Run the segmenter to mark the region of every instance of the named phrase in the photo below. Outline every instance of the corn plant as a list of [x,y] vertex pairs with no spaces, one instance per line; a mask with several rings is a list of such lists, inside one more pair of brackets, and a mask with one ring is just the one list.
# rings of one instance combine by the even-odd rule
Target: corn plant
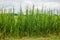
[[14,7],[12,10],[14,11],[11,13],[9,8],[8,14],[7,12],[6,14],[4,10],[1,10],[0,15],[0,38],[3,34],[4,38],[5,36],[12,37],[19,37],[30,36],[28,37],[35,36],[41,36],[41,35],[45,36],[51,34],[59,34],[60,32],[60,15],[57,15],[59,14],[57,11],[57,14],[54,14],[52,11],[53,10],[48,9],[50,10],[46,12],[42,9],[42,12],[40,12],[38,8],[36,9],[34,9],[34,4],[32,8],[32,9],[29,10],[27,6],[26,10],[26,14],[24,14],[24,13],[21,7],[20,6],[20,11],[18,12],[16,16],[15,15]]

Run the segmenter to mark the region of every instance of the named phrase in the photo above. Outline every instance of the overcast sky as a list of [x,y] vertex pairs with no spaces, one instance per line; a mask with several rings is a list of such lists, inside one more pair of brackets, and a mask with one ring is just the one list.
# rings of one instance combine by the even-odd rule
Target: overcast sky
[[14,6],[16,13],[19,9],[20,7],[20,3],[24,11],[27,5],[29,8],[32,7],[33,3],[36,9],[37,8],[41,9],[42,7],[42,3],[44,7],[44,9],[48,8],[52,9],[56,8],[54,9],[60,9],[60,0],[0,0],[0,8],[12,8]]

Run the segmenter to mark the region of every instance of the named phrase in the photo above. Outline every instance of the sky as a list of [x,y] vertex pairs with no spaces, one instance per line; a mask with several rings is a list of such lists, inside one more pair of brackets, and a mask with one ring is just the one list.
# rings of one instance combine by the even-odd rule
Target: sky
[[13,8],[15,8],[15,12],[19,12],[18,11],[20,7],[20,4],[22,6],[22,10],[25,11],[27,5],[29,9],[33,6],[34,3],[34,8],[37,9],[35,8],[42,9],[42,5],[44,9],[48,9],[48,8],[52,9],[56,9],[59,10],[60,8],[60,0],[0,0],[0,8],[6,8],[7,9],[15,7]]

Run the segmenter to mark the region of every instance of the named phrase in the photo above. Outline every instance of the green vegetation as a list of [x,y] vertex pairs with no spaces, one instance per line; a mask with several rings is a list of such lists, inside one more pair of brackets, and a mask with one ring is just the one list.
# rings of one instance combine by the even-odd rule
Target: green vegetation
[[60,15],[57,14],[59,13],[55,14],[50,10],[47,12],[46,12],[42,10],[42,11],[41,13],[37,7],[36,11],[34,8],[34,5],[33,8],[29,10],[28,11],[28,6],[26,9],[26,14],[25,16],[22,10],[22,8],[20,8],[20,11],[16,17],[14,14],[14,9],[13,7],[13,11],[11,14],[9,10],[7,15],[7,13],[5,13],[5,10],[3,13],[3,9],[0,13],[0,37],[19,37],[30,36],[28,37],[37,36],[47,36],[51,34],[54,34],[59,35],[60,31]]

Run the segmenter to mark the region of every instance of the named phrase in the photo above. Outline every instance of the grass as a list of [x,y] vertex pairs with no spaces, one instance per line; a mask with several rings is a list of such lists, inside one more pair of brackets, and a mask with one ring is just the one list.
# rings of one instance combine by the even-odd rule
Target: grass
[[11,13],[9,9],[8,14],[3,10],[0,12],[0,36],[1,38],[4,37],[2,38],[7,37],[11,38],[12,36],[12,38],[15,37],[21,37],[19,38],[23,37],[27,37],[26,36],[30,37],[34,37],[34,36],[38,37],[43,36],[44,37],[50,35],[48,34],[59,35],[60,31],[60,15],[57,15],[60,13],[56,12],[58,13],[56,14],[55,14],[50,10],[46,12],[42,10],[42,11],[41,13],[37,7],[36,11],[34,8],[34,5],[33,8],[29,10],[28,11],[28,7],[26,8],[26,12],[25,16],[22,10],[22,8],[20,8],[20,13],[19,11],[16,17],[14,14],[14,9],[13,7],[13,12]]
[[[48,37],[29,37],[17,38],[12,38],[14,37],[9,38],[5,38],[5,40],[60,40],[60,37],[55,35]],[[3,38],[3,40],[4,40],[4,39]]]

